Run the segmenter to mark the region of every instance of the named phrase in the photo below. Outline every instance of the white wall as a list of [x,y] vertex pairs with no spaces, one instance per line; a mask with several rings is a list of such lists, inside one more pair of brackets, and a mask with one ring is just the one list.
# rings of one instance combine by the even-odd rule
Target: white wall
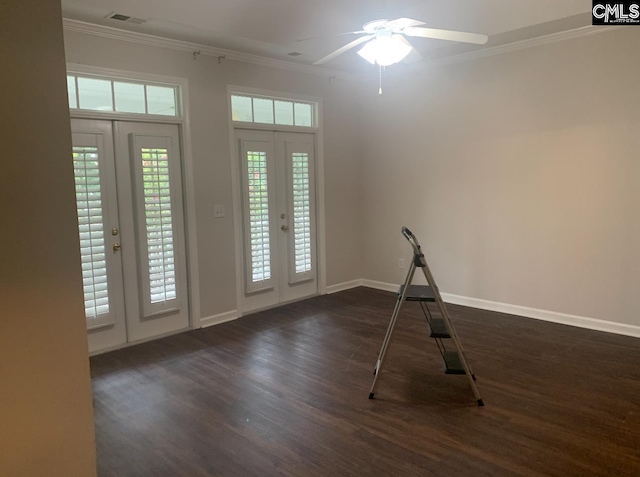
[[0,56],[2,63],[0,74],[0,143],[2,147],[2,172],[0,176],[0,215],[1,219],[0,248],[0,476],[54,476],[85,477],[95,475],[95,450],[87,342],[84,313],[71,154],[71,139],[67,101],[60,2],[56,0],[3,0],[0,18]]
[[[189,82],[192,147],[194,160],[197,213],[197,232],[202,318],[236,309],[236,292],[232,190],[227,97],[228,84],[320,97],[323,101],[326,208],[327,279],[329,285],[360,278],[360,250],[355,242],[361,214],[359,121],[360,115],[355,85],[347,82],[284,70],[224,60],[219,64],[217,58],[199,56],[195,62],[191,53],[160,48],[68,31],[64,33],[67,62],[131,71],[188,78]],[[227,218],[213,219],[213,204],[225,204]]]
[[365,263],[365,278],[398,284],[406,272],[397,268],[397,258],[410,256],[410,248],[399,232],[403,224],[416,230],[442,292],[640,326],[640,159],[636,140],[640,126],[640,29],[615,28],[609,32],[418,73],[386,78],[385,94],[378,99],[373,84],[365,101],[363,140]]

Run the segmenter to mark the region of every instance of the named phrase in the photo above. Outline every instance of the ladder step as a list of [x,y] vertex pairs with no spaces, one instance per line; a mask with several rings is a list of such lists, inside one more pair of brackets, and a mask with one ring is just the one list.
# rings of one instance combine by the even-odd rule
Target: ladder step
[[441,339],[451,338],[443,319],[434,318],[430,320],[429,327],[429,336],[433,338],[443,338]]
[[444,356],[445,374],[462,375],[466,374],[458,353],[455,351],[445,351]]
[[[408,291],[406,298],[406,301],[415,301],[436,302],[432,291],[429,286],[423,285],[410,285]],[[401,296],[404,290],[404,285],[401,285],[397,296]]]

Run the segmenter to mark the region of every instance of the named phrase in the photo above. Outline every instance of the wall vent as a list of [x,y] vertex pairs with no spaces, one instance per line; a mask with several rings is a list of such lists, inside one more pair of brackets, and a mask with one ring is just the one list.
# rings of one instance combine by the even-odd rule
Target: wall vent
[[133,17],[126,15],[113,12],[108,15],[105,18],[121,21],[137,24],[142,24],[146,22],[146,20],[144,19]]

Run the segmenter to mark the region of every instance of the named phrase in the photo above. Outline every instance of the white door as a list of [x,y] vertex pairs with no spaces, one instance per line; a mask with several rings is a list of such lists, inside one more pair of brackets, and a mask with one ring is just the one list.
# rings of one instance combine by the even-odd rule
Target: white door
[[313,134],[293,133],[276,133],[267,131],[237,130],[236,135],[240,160],[243,226],[243,271],[244,297],[241,310],[245,312],[299,299],[317,294],[316,219],[316,205],[314,146]]
[[[186,258],[182,201],[179,133],[178,126],[121,122],[72,120],[77,201],[85,285],[85,308],[87,316],[90,352],[119,347],[125,343],[146,340],[189,328],[186,274]],[[87,238],[85,217],[89,217],[89,225],[94,233]],[[97,184],[101,195],[96,196]],[[98,319],[93,318],[91,313],[98,314]]]
[[86,324],[89,335],[89,350],[93,351],[115,347],[126,342],[126,329],[124,307],[124,295],[122,281],[122,261],[118,250],[120,239],[117,232],[120,230],[117,198],[112,123],[106,121],[72,120],[72,137],[76,200],[80,240]]

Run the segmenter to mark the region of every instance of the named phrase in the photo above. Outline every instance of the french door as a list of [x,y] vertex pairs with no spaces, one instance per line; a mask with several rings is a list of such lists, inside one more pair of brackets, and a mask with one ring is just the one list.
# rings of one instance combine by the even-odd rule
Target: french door
[[140,341],[189,328],[186,274],[186,256],[184,230],[179,132],[177,126],[152,124],[73,119],[72,123],[73,157],[83,278],[85,311],[90,352],[116,348],[126,343]]
[[299,299],[317,294],[316,215],[316,194],[314,148],[314,136],[310,134],[247,130],[236,130],[236,137],[240,159],[241,188],[242,193],[243,267],[244,298],[241,305],[243,313]]

